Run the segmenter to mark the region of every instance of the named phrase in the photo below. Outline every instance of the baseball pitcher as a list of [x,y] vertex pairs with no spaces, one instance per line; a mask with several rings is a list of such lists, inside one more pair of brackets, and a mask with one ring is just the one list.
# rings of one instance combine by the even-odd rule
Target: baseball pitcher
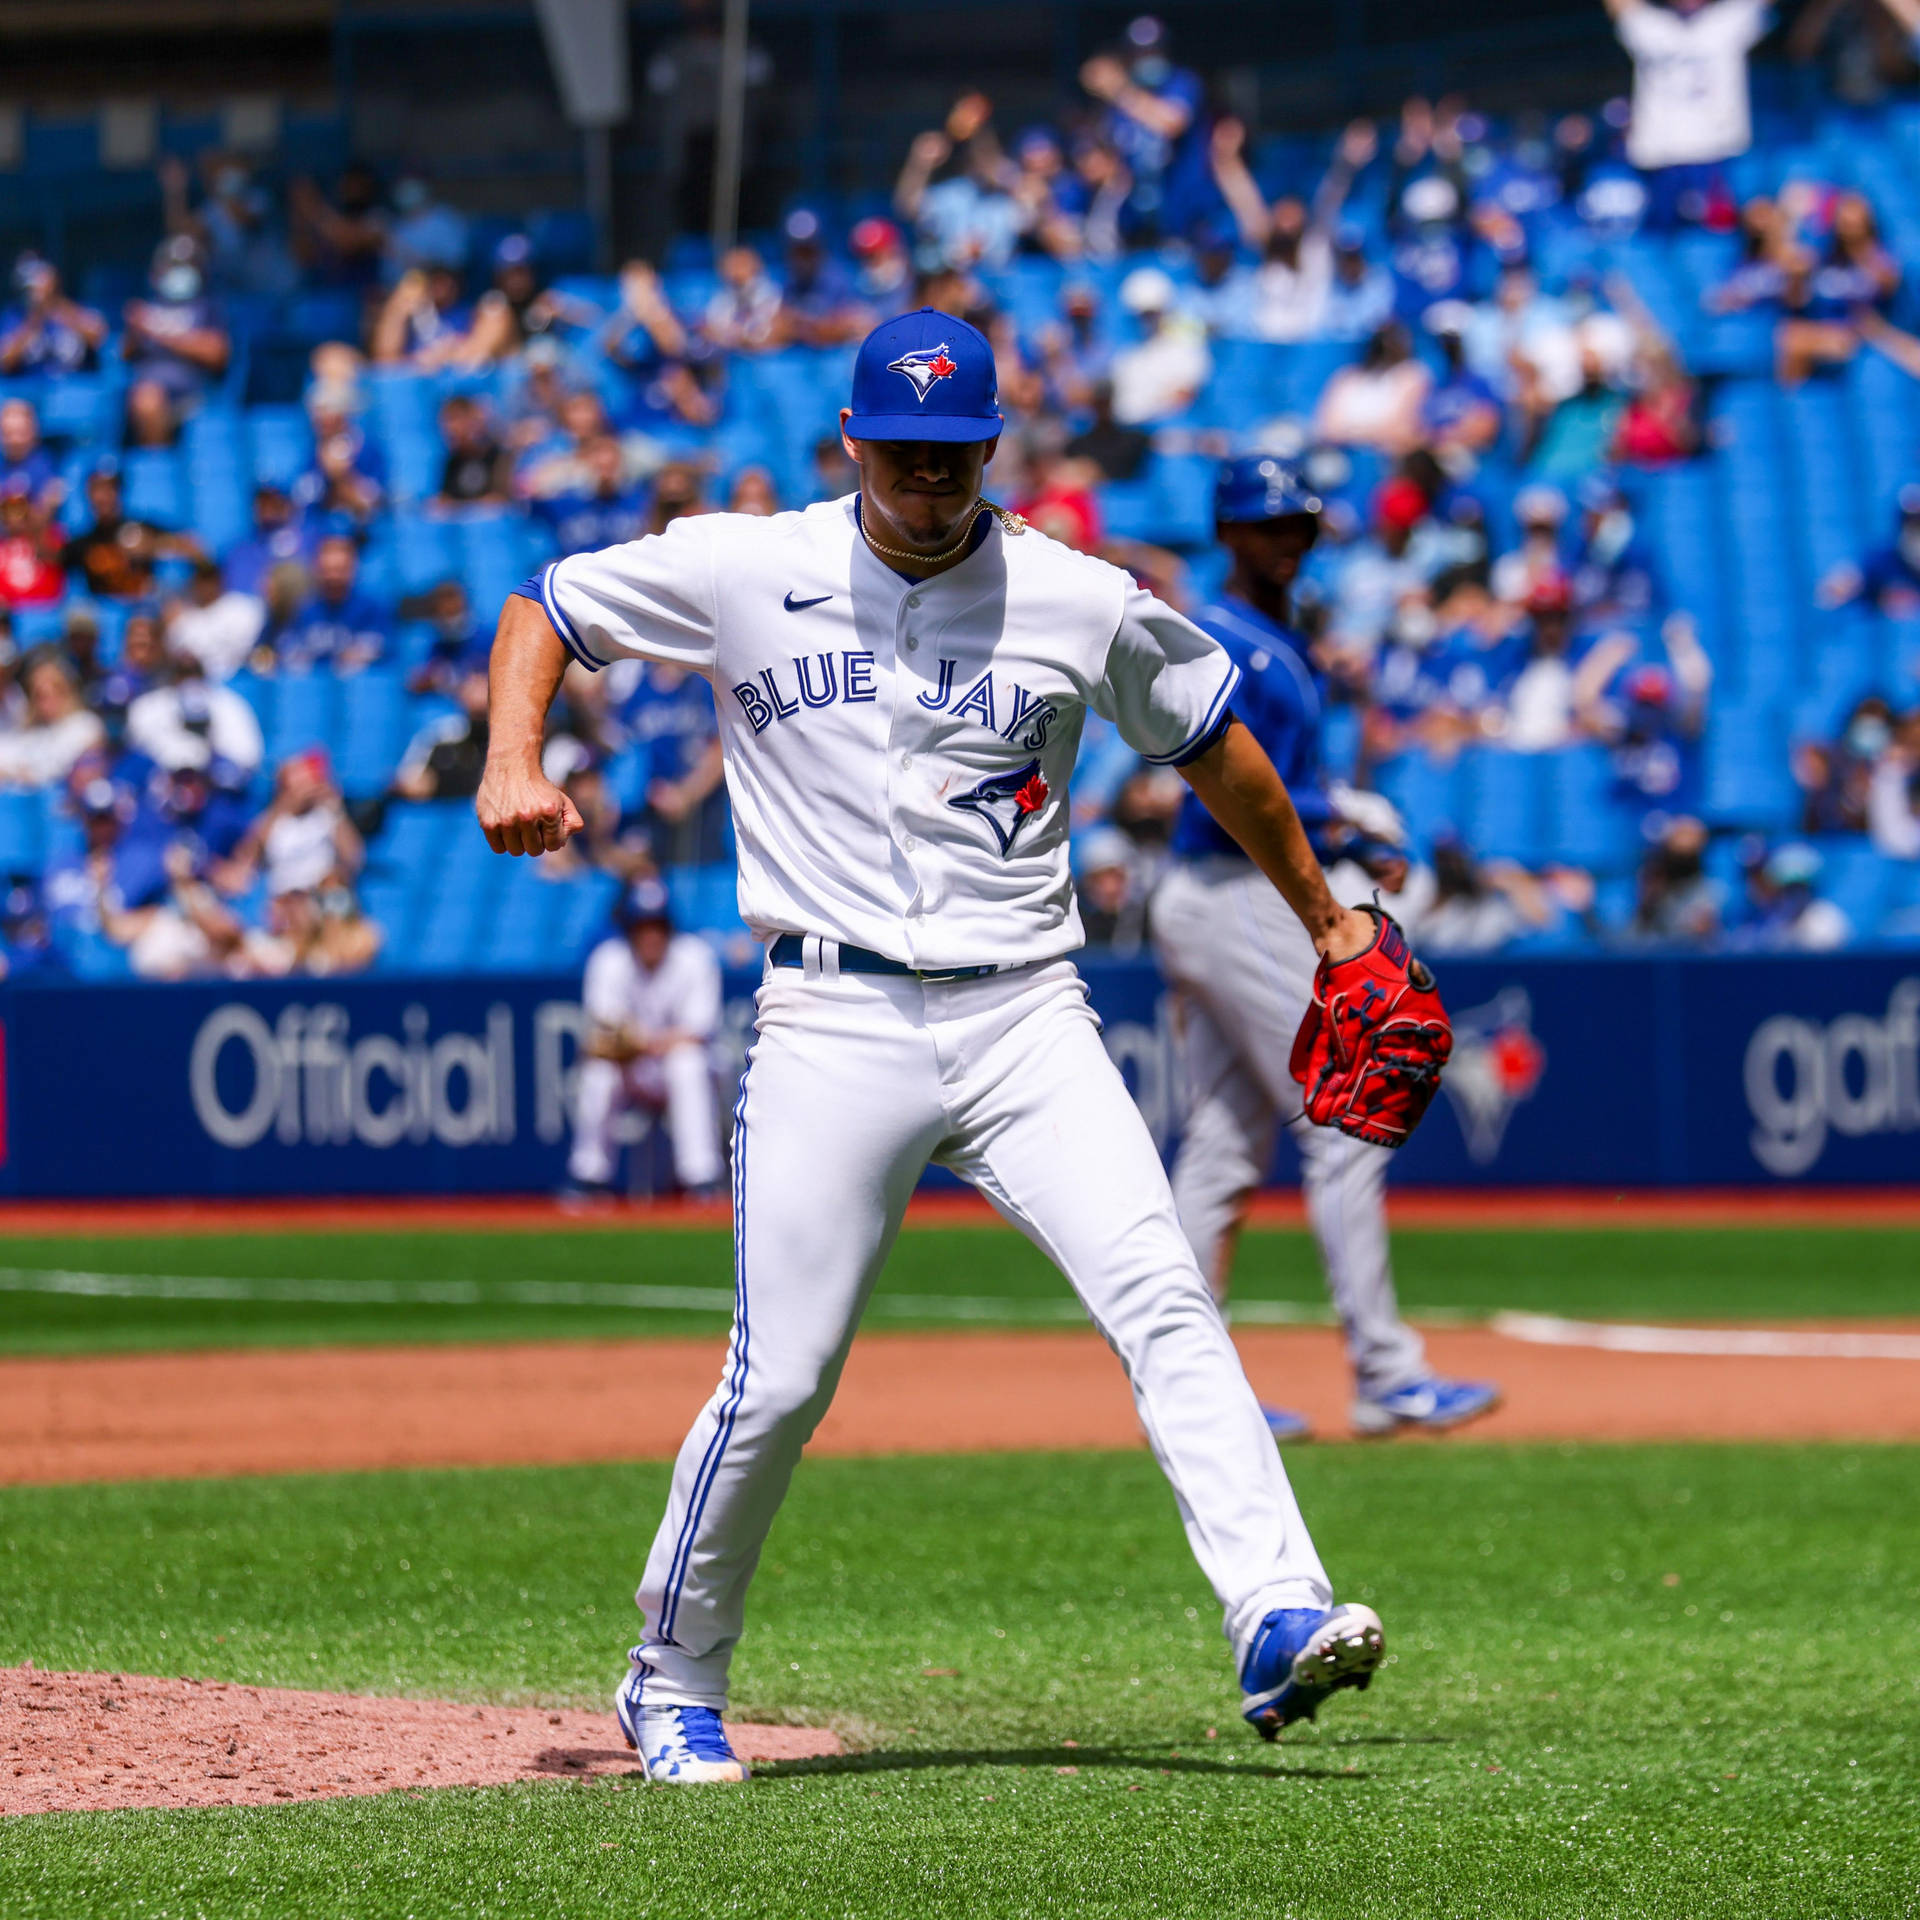
[[[1249,1721],[1269,1737],[1341,1688],[1366,1685],[1384,1655],[1378,1616],[1335,1601],[1258,1406],[1180,1227],[1154,1144],[1104,1049],[1070,954],[1083,938],[1068,871],[1067,787],[1086,711],[1105,713],[1144,756],[1179,769],[1286,899],[1329,966],[1327,1012],[1340,1013],[1343,966],[1380,949],[1376,921],[1335,902],[1278,775],[1231,709],[1239,672],[1221,646],[1111,567],[1053,542],[982,500],[982,477],[1002,427],[989,342],[962,320],[925,308],[882,324],[860,347],[842,431],[861,480],[855,495],[784,515],[684,517],[659,536],[555,562],[506,604],[493,650],[491,759],[476,811],[496,851],[540,855],[580,829],[579,815],[539,769],[543,718],[570,660],[594,670],[623,655],[678,664],[713,681],[739,851],[741,915],[767,942],[754,1039],[738,1095],[732,1166],[737,1308],[721,1382],[684,1443],[637,1597],[644,1625],[615,1707],[651,1778],[680,1784],[743,1780],[720,1720],[755,1563],[800,1453],[828,1406],[862,1310],[924,1167],[937,1160],[975,1185],[1061,1268],[1127,1371],[1144,1431],[1173,1488],[1192,1548],[1221,1602]],[[1412,1110],[1435,1066],[1401,1030],[1332,1019],[1322,1030],[1323,1111]]]

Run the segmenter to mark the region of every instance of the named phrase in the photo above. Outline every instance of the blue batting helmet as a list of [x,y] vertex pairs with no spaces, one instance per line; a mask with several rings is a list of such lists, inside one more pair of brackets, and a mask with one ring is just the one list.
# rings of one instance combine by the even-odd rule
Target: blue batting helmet
[[1251,523],[1300,516],[1319,517],[1324,504],[1294,464],[1273,455],[1248,455],[1229,460],[1221,468],[1215,485],[1214,510],[1217,523]]

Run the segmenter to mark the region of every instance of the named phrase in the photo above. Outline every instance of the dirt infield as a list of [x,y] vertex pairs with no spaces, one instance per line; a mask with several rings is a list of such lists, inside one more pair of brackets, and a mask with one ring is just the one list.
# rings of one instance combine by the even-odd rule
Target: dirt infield
[[[400,1231],[549,1232],[567,1229],[729,1227],[729,1205],[597,1203],[571,1206],[543,1196],[436,1197],[111,1201],[0,1201],[0,1237],[127,1235],[304,1231]],[[1397,1227],[1422,1229],[1723,1227],[1920,1227],[1920,1186],[1809,1190],[1395,1190],[1391,1205]],[[991,1206],[970,1192],[916,1196],[908,1215],[908,1226],[999,1225]],[[1254,1202],[1251,1224],[1278,1229],[1306,1225],[1298,1193],[1271,1191]]]
[[[0,1668],[0,1815],[109,1809],[254,1805],[392,1791],[613,1775],[640,1779],[637,1762],[611,1714],[375,1698],[142,1676],[42,1672],[29,1668]],[[838,1736],[819,1729],[729,1725],[736,1752],[749,1761],[807,1758],[843,1752]]]
[[[708,1337],[646,1341],[196,1353],[0,1360],[0,1482],[23,1483],[306,1471],[555,1463],[671,1457],[719,1376],[723,1343]],[[1920,1360],[1849,1352],[1652,1352],[1511,1338],[1491,1328],[1434,1327],[1427,1334],[1433,1364],[1456,1376],[1500,1381],[1506,1404],[1469,1432],[1481,1440],[1920,1440]],[[813,1451],[846,1455],[1127,1447],[1142,1443],[1129,1395],[1115,1359],[1092,1331],[872,1333],[861,1336]],[[1251,1378],[1262,1395],[1306,1412],[1324,1436],[1346,1433],[1347,1373],[1333,1329],[1250,1327],[1235,1332]],[[1892,1355],[1912,1354],[1913,1326],[1886,1342]]]

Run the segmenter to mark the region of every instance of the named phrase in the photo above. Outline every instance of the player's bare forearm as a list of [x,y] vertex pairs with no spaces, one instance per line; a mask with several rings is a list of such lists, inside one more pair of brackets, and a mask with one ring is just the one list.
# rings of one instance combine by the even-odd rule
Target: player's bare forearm
[[1341,906],[1334,898],[1284,783],[1252,733],[1235,719],[1219,743],[1180,770],[1201,801],[1281,893],[1313,939],[1316,949],[1337,959],[1364,950],[1374,939],[1375,925],[1368,915]]
[[572,800],[542,774],[541,761],[546,715],[566,669],[569,654],[542,608],[517,594],[506,601],[496,633],[489,666],[489,739],[487,765],[475,805],[480,824],[494,852],[536,855],[559,848],[585,825]]

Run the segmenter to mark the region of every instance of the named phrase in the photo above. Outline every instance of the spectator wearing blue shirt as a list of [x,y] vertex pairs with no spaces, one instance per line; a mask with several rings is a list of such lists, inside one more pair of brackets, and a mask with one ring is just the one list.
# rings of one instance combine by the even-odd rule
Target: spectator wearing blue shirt
[[440,692],[451,696],[468,673],[486,671],[492,639],[476,622],[464,586],[457,578],[447,577],[424,594],[401,601],[398,611],[401,620],[425,621],[433,631],[428,657],[409,675],[407,686],[411,693]]
[[861,338],[874,325],[874,316],[856,296],[850,275],[826,251],[819,214],[804,207],[792,210],[783,226],[786,248],[782,308],[783,334],[790,341],[812,346],[835,346]]
[[161,162],[158,171],[167,231],[191,236],[201,244],[210,282],[222,290],[282,294],[293,289],[298,274],[283,236],[276,230],[269,198],[254,179],[248,160],[239,154],[208,151],[199,161],[205,190],[196,208],[189,203],[190,173],[185,161],[171,157]]
[[534,500],[534,512],[551,529],[557,550],[562,556],[605,548],[638,539],[645,528],[646,497],[644,488],[626,480],[624,454],[617,438],[603,432],[590,438],[580,447],[579,460],[587,482],[585,488]]
[[263,482],[253,490],[253,532],[230,548],[224,560],[225,580],[232,591],[266,600],[270,575],[281,566],[309,567],[320,536],[318,527],[302,521],[288,492],[278,485]]
[[1143,15],[1128,24],[1121,53],[1096,55],[1082,66],[1080,78],[1085,91],[1106,105],[1100,134],[1127,169],[1133,183],[1122,218],[1131,233],[1180,237],[1214,200],[1214,190],[1208,172],[1203,86],[1197,73],[1175,66],[1168,55],[1166,29],[1158,19]]
[[13,979],[64,972],[64,959],[53,943],[51,929],[37,882],[29,875],[13,875],[0,899],[0,978]]
[[1022,233],[1024,212],[1000,179],[1005,161],[991,127],[992,104],[985,94],[967,93],[954,103],[943,129],[930,129],[916,136],[894,187],[894,209],[916,229],[918,261],[925,270],[1004,267],[1012,256]]
[[20,484],[42,514],[53,512],[64,498],[65,489],[51,455],[41,443],[39,421],[32,403],[16,397],[0,404],[0,491]]
[[[294,480],[289,493],[299,514],[318,523],[348,524],[363,531],[381,511],[386,501],[386,466],[384,456],[358,422],[367,402],[365,392],[353,379],[334,372],[313,382],[305,399],[314,438],[313,464]],[[348,351],[342,358],[357,367],[358,356]]]
[[392,216],[388,226],[381,272],[389,283],[414,270],[447,269],[457,273],[466,259],[468,248],[468,224],[465,216],[435,197],[430,182],[418,170],[410,170],[396,179],[390,196]]
[[[1820,585],[1819,597],[1823,607],[1837,607],[1859,601],[1895,618],[1911,618],[1920,614],[1920,481],[1902,485],[1897,498],[1898,523],[1893,543],[1869,552],[1860,563],[1845,563],[1829,572]],[[0,427],[4,426],[4,412],[0,410]]]
[[351,536],[330,533],[320,540],[313,560],[313,593],[267,639],[272,658],[280,670],[294,672],[328,669],[340,673],[352,673],[380,658],[387,646],[390,622],[387,610],[358,587],[359,548]]
[[202,250],[190,236],[181,234],[164,241],[156,252],[150,274],[151,298],[129,302],[124,311],[123,355],[134,377],[128,400],[131,418],[158,404],[154,399],[140,397],[141,388],[156,389],[175,413],[191,409],[211,383],[226,374],[232,346],[219,305],[208,293]]
[[622,700],[617,719],[627,740],[645,756],[642,823],[656,866],[711,864],[725,857],[726,806],[717,723],[711,690],[705,680],[659,662],[641,664]]
[[1470,310],[1460,303],[1442,303],[1429,315],[1428,323],[1441,348],[1445,372],[1428,392],[1420,413],[1426,443],[1442,467],[1455,474],[1471,470],[1499,439],[1503,422],[1503,407],[1491,384],[1465,364],[1463,332]]
[[0,374],[57,376],[93,370],[109,330],[105,316],[64,296],[56,268],[35,253],[20,254],[14,268],[13,283],[18,303],[0,323]]
[[83,845],[50,861],[43,880],[43,901],[56,939],[105,938],[123,945],[135,930],[128,917],[163,900],[169,886],[162,839],[130,837],[125,830],[136,814],[137,799],[103,775],[84,782],[73,798],[82,821]]
[[1321,334],[1326,339],[1359,343],[1373,336],[1392,318],[1395,304],[1394,279],[1387,267],[1368,258],[1366,231],[1358,223],[1344,222],[1333,233],[1333,269],[1323,308]]

